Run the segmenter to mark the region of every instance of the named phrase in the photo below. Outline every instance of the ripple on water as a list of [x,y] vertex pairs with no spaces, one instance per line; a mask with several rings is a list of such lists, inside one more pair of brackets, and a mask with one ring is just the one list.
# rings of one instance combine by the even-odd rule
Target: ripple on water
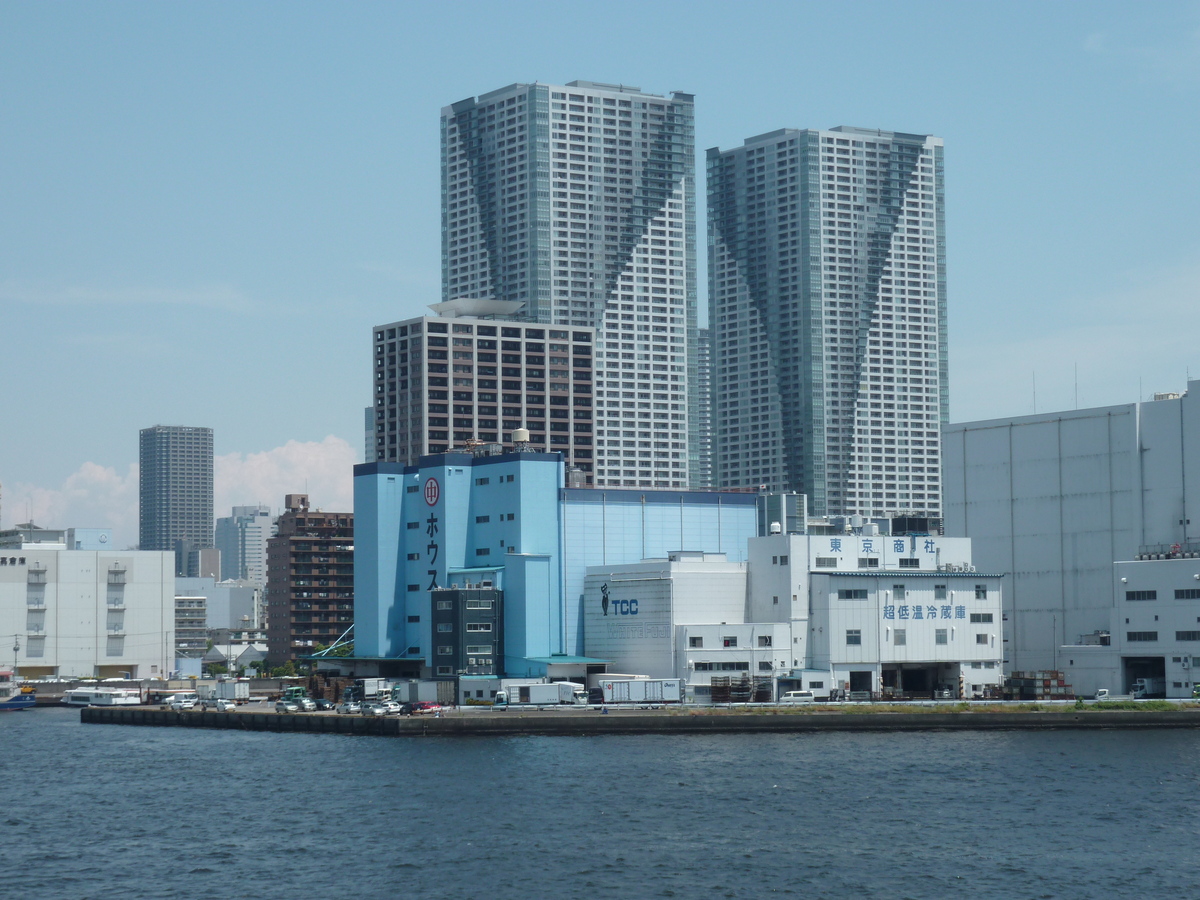
[[[77,710],[40,710],[0,717],[0,745],[6,752],[0,807],[6,829],[4,894],[24,897],[148,898],[237,893],[269,898],[328,893],[366,898],[574,898],[799,896],[812,898],[971,896],[975,898],[1191,895],[1193,881],[1185,848],[1195,845],[1200,779],[1193,764],[1199,738],[1190,732],[754,735],[389,740],[355,736],[223,732],[80,725]],[[1145,834],[1131,860],[1127,836]]]

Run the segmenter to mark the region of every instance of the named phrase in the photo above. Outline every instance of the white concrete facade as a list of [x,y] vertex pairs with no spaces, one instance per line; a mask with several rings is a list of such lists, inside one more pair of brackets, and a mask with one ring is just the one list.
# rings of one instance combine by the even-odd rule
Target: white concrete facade
[[777,690],[808,688],[813,681],[844,691],[865,691],[878,696],[931,696],[936,692],[966,698],[985,695],[1002,683],[1004,654],[1001,575],[975,572],[969,539],[922,535],[837,534],[823,535],[780,534],[749,539],[748,564],[728,563],[718,555],[674,554],[667,560],[648,560],[635,565],[589,569],[585,584],[585,643],[587,656],[609,660],[611,671],[685,679],[691,695],[703,697],[714,675],[770,679]]
[[914,534],[896,535],[862,534],[816,535],[781,534],[751,539],[749,546],[749,588],[746,613],[752,621],[790,621],[792,632],[792,668],[832,672],[834,686],[844,691],[922,695],[941,689],[969,698],[987,692],[1002,682],[1003,645],[1000,575],[975,572],[969,539]]
[[167,551],[88,551],[33,547],[4,549],[0,569],[0,633],[16,637],[15,663],[24,677],[70,676],[147,678],[168,675],[174,657],[174,589],[175,555]]
[[1191,698],[1200,678],[1195,666],[1200,663],[1200,556],[1168,559],[1142,559],[1116,562],[1111,568],[1112,592],[1115,599],[1112,630],[1080,637],[1089,644],[1073,643],[1059,647],[1061,665],[1078,696],[1091,696],[1101,687],[1117,694],[1130,693],[1135,679],[1145,677],[1163,677],[1166,698]]
[[629,565],[588,567],[584,585],[584,614],[585,656],[610,660],[609,670],[658,677],[682,677],[688,663],[677,651],[676,630],[679,626],[726,622],[741,625],[745,620],[746,563],[728,562],[723,555],[681,552],[660,560],[649,560]]
[[[1011,574],[1005,588],[1009,668],[1013,670],[1069,669],[1061,649],[1096,631],[1111,631],[1115,638],[1124,626],[1117,611],[1120,597],[1113,580],[1113,563],[1179,545],[1182,553],[1200,550],[1200,382],[1191,381],[1187,393],[1141,403],[949,425],[944,432],[946,531],[971,537],[979,567]],[[1114,688],[1123,675],[1114,667],[1100,686]],[[1081,651],[1080,658],[1092,659],[1097,651]],[[1082,694],[1090,682],[1072,685]]]

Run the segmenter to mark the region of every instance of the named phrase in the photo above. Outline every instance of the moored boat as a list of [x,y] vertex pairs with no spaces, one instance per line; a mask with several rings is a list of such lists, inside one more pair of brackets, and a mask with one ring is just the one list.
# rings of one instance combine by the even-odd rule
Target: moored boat
[[79,707],[90,706],[132,706],[143,704],[139,690],[106,689],[102,688],[75,688],[65,692],[61,702],[66,705]]
[[9,671],[0,671],[0,711],[8,711],[32,708],[36,704],[34,689],[13,677],[13,673]]

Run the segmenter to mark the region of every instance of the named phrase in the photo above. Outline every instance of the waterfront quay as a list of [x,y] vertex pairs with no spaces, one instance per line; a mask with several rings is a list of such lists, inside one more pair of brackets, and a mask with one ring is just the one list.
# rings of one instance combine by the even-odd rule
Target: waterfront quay
[[261,731],[372,735],[406,737],[455,736],[749,733],[856,731],[934,731],[1189,728],[1200,727],[1200,709],[1152,710],[1083,710],[1065,706],[1057,709],[956,711],[937,712],[753,710],[704,709],[613,710],[605,715],[593,710],[492,711],[468,709],[446,712],[442,716],[374,717],[328,713],[286,714],[255,710],[226,712],[169,710],[133,707],[89,707],[81,709],[82,723]]

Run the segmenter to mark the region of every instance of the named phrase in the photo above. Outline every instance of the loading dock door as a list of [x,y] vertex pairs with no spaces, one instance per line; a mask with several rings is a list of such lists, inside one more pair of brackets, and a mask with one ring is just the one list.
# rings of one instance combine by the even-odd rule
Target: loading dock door
[[863,691],[869,692],[873,691],[873,673],[870,671],[852,671],[849,673],[850,691],[854,692]]

